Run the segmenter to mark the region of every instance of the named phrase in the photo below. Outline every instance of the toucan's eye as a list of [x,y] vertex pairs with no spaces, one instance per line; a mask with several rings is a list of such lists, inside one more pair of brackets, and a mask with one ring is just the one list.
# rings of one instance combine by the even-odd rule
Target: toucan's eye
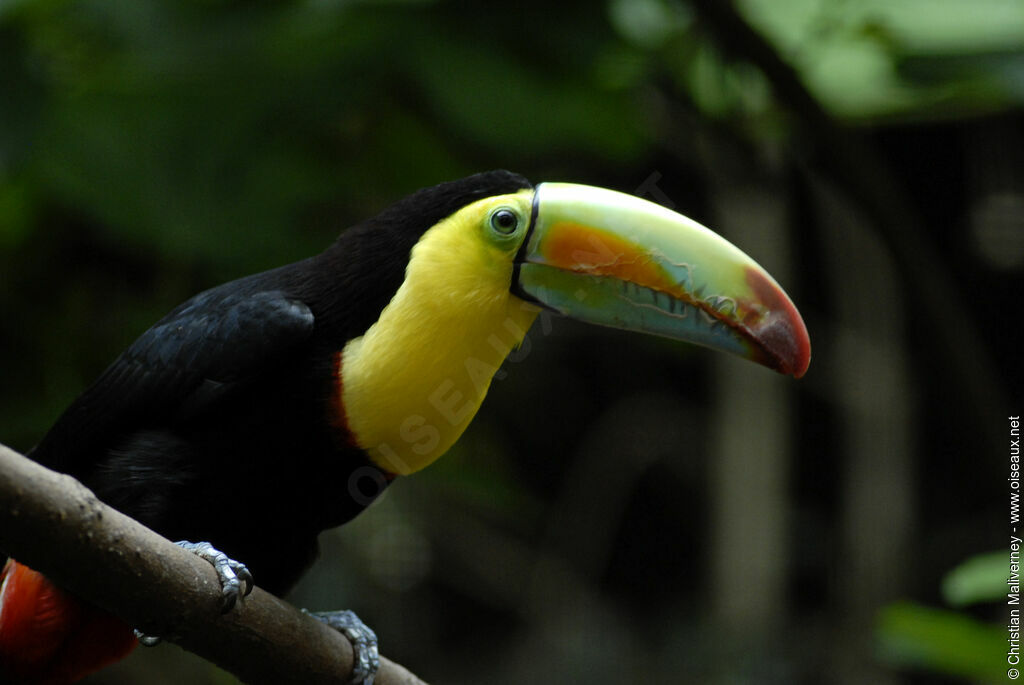
[[500,208],[491,215],[490,222],[492,228],[498,233],[504,235],[509,235],[515,232],[519,223],[519,218],[514,212],[506,208]]

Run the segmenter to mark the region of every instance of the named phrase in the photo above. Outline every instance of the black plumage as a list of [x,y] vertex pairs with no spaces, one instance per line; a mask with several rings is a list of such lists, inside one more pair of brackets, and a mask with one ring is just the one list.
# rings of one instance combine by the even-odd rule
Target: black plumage
[[209,289],[180,305],[139,337],[64,413],[30,456],[43,464],[79,478],[103,500],[173,540],[207,541],[250,567],[259,586],[278,594],[286,592],[315,558],[317,533],[349,520],[367,505],[366,493],[351,492],[351,474],[369,464],[363,452],[351,443],[333,413],[335,358],[347,341],[366,332],[402,283],[411,248],[427,229],[473,201],[530,187],[524,177],[497,170],[421,190],[346,231],[321,255]]

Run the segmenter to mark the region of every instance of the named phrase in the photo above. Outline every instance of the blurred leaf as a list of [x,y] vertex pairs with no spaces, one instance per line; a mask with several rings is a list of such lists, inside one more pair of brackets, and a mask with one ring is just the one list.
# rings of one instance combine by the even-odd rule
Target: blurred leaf
[[[855,118],[900,114],[934,117],[935,111],[993,109],[1024,102],[1019,63],[1024,46],[1024,4],[1013,0],[951,0],[937,4],[928,0],[833,2],[826,0],[743,0],[738,3],[745,16],[775,44],[784,58],[797,68],[809,89],[836,115]],[[966,69],[963,62],[984,55],[985,69]],[[936,71],[928,78],[923,76],[930,68]],[[903,67],[908,63],[915,65],[912,71]]]
[[1005,628],[987,625],[955,612],[929,608],[909,602],[901,602],[886,607],[881,612],[877,634],[879,655],[883,661],[896,666],[924,669],[986,682],[1005,682]]
[[690,6],[661,0],[612,0],[609,4],[609,16],[612,23],[621,34],[636,45],[649,49],[660,47],[671,35],[687,28],[693,21],[693,12]]
[[946,601],[953,606],[959,607],[977,603],[1005,599],[1007,591],[1008,556],[1006,552],[1000,551],[974,556],[954,568],[943,578],[942,593]]

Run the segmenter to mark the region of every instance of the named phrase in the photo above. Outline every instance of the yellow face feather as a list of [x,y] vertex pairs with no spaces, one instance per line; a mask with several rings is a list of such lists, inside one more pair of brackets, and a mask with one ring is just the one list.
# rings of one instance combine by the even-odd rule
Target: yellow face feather
[[476,201],[426,231],[412,250],[404,281],[377,321],[364,335],[349,342],[342,352],[340,387],[349,430],[374,462],[386,472],[405,475],[425,467],[448,450],[461,435],[481,405],[493,376],[510,351],[519,345],[540,309],[510,294],[514,257],[524,238],[529,222],[533,190]]

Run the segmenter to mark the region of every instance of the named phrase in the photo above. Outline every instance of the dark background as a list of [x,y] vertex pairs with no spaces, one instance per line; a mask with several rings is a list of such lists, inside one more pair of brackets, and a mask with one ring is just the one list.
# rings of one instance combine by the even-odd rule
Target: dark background
[[[343,229],[417,188],[493,167],[511,168],[535,181],[564,179],[644,194],[715,228],[768,268],[796,301],[810,329],[814,359],[801,382],[691,346],[544,318],[534,325],[524,350],[508,363],[469,431],[446,457],[421,474],[399,481],[364,517],[322,537],[324,557],[290,598],[302,607],[354,609],[379,632],[384,653],[433,683],[917,683],[1006,681],[1008,416],[1021,411],[1021,303],[1024,251],[1024,6],[1015,0],[663,1],[467,4],[436,2],[157,2],[153,0],[24,0],[0,5],[0,440],[22,451],[32,447],[59,413],[127,344],[174,305],[207,286],[314,254]],[[89,683],[229,683],[232,678],[173,646],[142,650]]]

